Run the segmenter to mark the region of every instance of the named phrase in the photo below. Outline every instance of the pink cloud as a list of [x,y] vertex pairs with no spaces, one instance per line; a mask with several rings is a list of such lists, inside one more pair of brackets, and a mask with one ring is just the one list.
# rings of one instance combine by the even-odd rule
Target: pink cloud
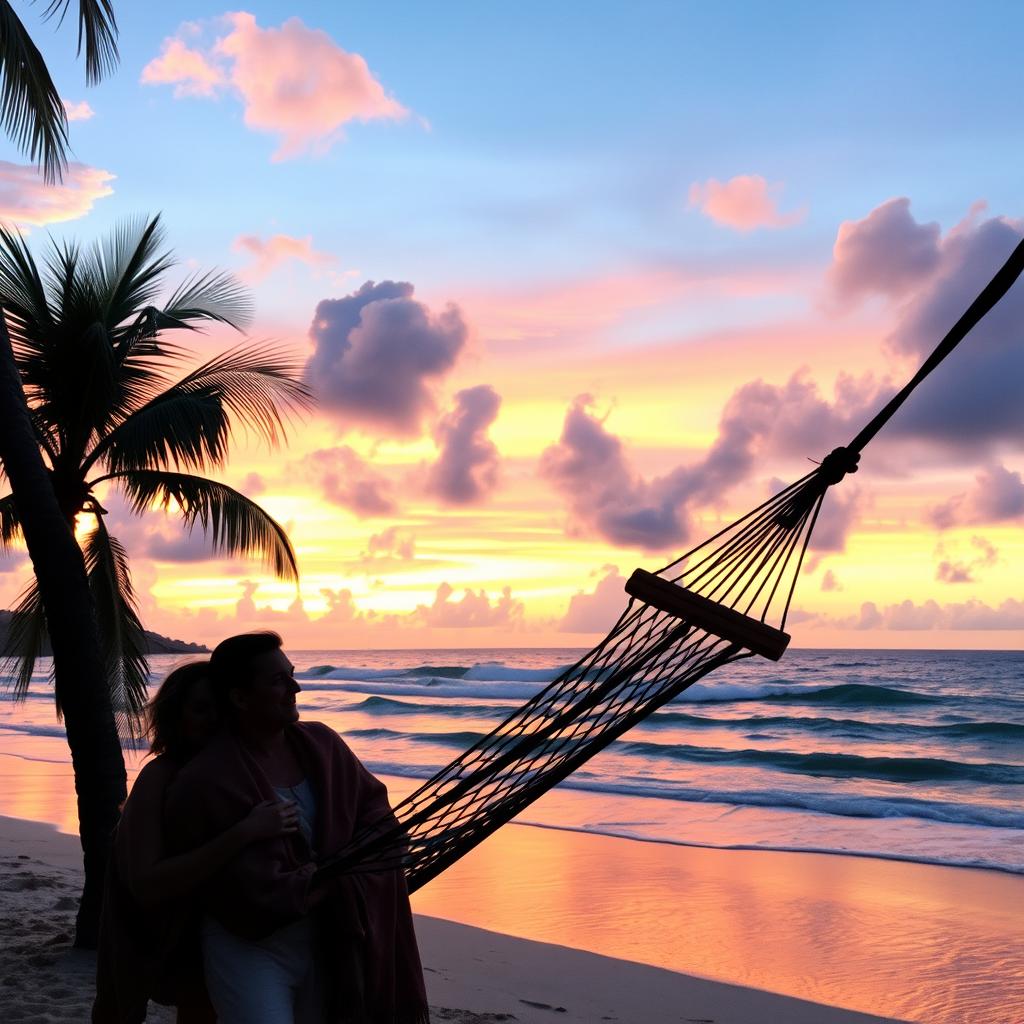
[[490,385],[479,385],[458,391],[455,398],[454,408],[442,416],[434,428],[434,438],[440,450],[438,459],[429,469],[427,488],[447,505],[468,505],[480,501],[491,493],[497,485],[500,457],[497,449],[486,433],[497,417],[502,399]]
[[968,492],[955,495],[928,513],[931,522],[940,530],[963,524],[988,524],[1008,521],[1024,517],[1024,482],[1020,473],[1009,469],[997,461],[984,466],[975,476],[975,484]]
[[99,198],[113,194],[113,189],[108,183],[116,178],[111,172],[77,163],[69,164],[59,184],[47,185],[35,167],[0,161],[0,220],[23,226],[39,226],[75,219],[88,213]]
[[617,566],[608,564],[602,567],[604,574],[597,582],[593,591],[589,592],[580,591],[571,596],[567,610],[558,627],[561,632],[593,633],[603,633],[611,628],[624,610],[627,599],[625,592],[625,578],[620,574]]
[[73,102],[75,101],[62,100],[66,116],[69,122],[81,121],[91,119],[95,114],[88,102],[84,101]]
[[903,197],[887,200],[859,221],[844,221],[839,227],[833,251],[832,282],[836,292],[843,298],[850,299],[876,292],[896,298],[924,282],[938,267],[940,260],[940,226],[934,222],[923,224],[916,222],[910,212],[910,200]]
[[264,240],[254,235],[244,235],[236,239],[233,245],[234,250],[250,254],[254,259],[242,272],[242,276],[253,282],[260,281],[286,262],[293,260],[314,268],[331,266],[337,259],[331,254],[313,249],[311,235],[300,238],[278,233]]
[[307,153],[322,154],[343,137],[342,128],[351,121],[396,120],[408,116],[408,110],[386,92],[361,55],[342,50],[324,31],[307,28],[299,18],[290,18],[278,28],[260,28],[251,12],[236,12],[223,16],[230,30],[205,51],[189,47],[180,36],[194,31],[194,26],[184,26],[177,37],[165,41],[162,54],[143,69],[142,81],[147,84],[175,84],[175,96],[213,96],[224,87],[233,90],[244,103],[243,121],[251,129],[277,135],[280,143],[272,159],[285,160]]
[[363,459],[349,445],[318,450],[306,455],[298,466],[308,478],[312,478],[319,486],[325,499],[330,502],[350,509],[360,518],[393,514],[396,510],[391,481]]
[[512,597],[511,588],[506,585],[493,603],[483,588],[476,591],[466,588],[458,601],[451,600],[454,590],[447,582],[442,582],[437,589],[433,603],[429,606],[420,605],[406,617],[409,624],[437,628],[475,628],[491,626],[501,626],[512,629],[521,628],[523,622],[524,606],[522,602]]
[[833,621],[841,627],[859,629],[922,630],[946,629],[951,630],[1024,630],[1024,601],[1009,597],[996,608],[976,599],[961,603],[940,604],[933,600],[928,600],[919,605],[908,599],[879,608],[874,602],[863,602],[858,616],[835,620],[822,616],[817,617],[819,622]]
[[180,39],[170,38],[164,41],[160,56],[149,62],[143,69],[140,80],[145,85],[174,84],[174,97],[180,98],[188,96],[211,97],[228,82],[226,74],[202,53],[189,47]]
[[777,209],[777,197],[783,188],[781,184],[770,185],[760,175],[738,175],[724,183],[712,178],[703,183],[694,182],[689,189],[689,208],[697,208],[716,223],[742,231],[749,231],[760,228],[782,228],[791,226],[803,220],[807,212],[806,207],[783,214]]

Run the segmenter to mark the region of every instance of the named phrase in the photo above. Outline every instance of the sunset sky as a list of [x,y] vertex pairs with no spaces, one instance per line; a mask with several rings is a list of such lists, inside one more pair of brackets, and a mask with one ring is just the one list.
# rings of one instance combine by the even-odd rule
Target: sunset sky
[[[123,60],[108,82],[86,89],[71,22],[57,31],[23,8],[68,105],[74,160],[61,185],[49,188],[9,142],[0,143],[0,220],[20,226],[40,254],[49,235],[91,242],[124,218],[162,212],[183,276],[195,268],[226,267],[251,286],[257,314],[249,335],[287,344],[305,366],[319,403],[275,452],[240,438],[223,479],[260,501],[289,531],[302,570],[299,587],[273,579],[258,563],[212,557],[208,544],[159,512],[133,520],[116,494],[107,495],[108,527],[129,547],[146,627],[205,643],[248,628],[278,628],[291,648],[589,646],[622,610],[622,581],[637,565],[655,569],[755,505],[854,434],[915,370],[1024,233],[1020,50],[1024,11],[1007,4],[301,3],[230,10],[197,3],[117,5]],[[1024,639],[1024,285],[1019,285],[867,449],[860,471],[830,493],[789,624],[796,646],[1020,648]],[[11,607],[30,569],[25,553],[0,558],[0,607]],[[238,339],[217,330],[191,339],[198,362]]]

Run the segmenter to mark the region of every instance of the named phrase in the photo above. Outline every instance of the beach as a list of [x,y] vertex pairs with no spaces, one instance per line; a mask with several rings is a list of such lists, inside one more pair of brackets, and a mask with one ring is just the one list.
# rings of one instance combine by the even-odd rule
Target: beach
[[[563,943],[531,941],[418,913],[416,921],[434,1021],[467,1024],[513,1021],[531,1024],[549,1021],[575,1022],[616,1021],[631,1024],[759,1024],[770,1020],[792,1024],[861,1024],[888,1019],[696,977],[571,948],[572,935],[563,936]],[[0,817],[0,918],[5,922],[0,948],[3,1019],[7,1024],[86,1021],[91,1000],[94,959],[91,954],[69,948],[80,877],[78,840],[46,824]],[[147,1018],[160,1024],[174,1020],[170,1010],[156,1007]],[[451,896],[451,887],[434,889],[434,900],[443,903]]]
[[[794,652],[784,665],[725,670],[661,710],[413,895],[435,1018],[600,1021],[851,1021],[846,1011],[926,1024],[1018,1024],[1024,1020],[1024,925],[1024,817],[1021,813],[1022,656],[1007,653]],[[301,715],[330,724],[387,785],[394,804],[558,672],[569,652],[489,651],[297,652]],[[68,989],[68,970],[85,970],[67,998],[87,999],[88,967],[66,949],[80,879],[73,780],[63,728],[55,719],[43,663],[26,703],[0,702],[0,813],[4,818],[4,917],[28,931],[5,939],[3,978],[40,994]],[[182,658],[155,656],[153,682]],[[145,752],[127,749],[130,785]],[[40,1007],[64,1020],[81,1019],[75,1012]]]

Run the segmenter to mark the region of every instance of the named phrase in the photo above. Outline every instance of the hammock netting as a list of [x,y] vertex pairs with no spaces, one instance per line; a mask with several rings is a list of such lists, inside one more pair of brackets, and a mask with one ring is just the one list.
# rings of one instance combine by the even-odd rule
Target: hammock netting
[[787,647],[786,619],[807,546],[827,490],[857,468],[860,452],[915,388],[1007,291],[1024,267],[1024,241],[911,380],[846,447],[833,450],[816,469],[655,574],[638,569],[627,583],[628,605],[605,639],[488,734],[452,761],[395,807],[393,816],[364,826],[341,853],[319,868],[320,880],[341,873],[402,868],[411,892],[426,883],[634,725],[718,667],[757,655],[778,661]]

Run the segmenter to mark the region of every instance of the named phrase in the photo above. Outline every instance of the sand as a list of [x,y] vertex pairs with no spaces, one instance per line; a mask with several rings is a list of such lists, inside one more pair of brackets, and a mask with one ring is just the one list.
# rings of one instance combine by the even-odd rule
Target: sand
[[[857,1013],[576,950],[560,945],[530,941],[423,915],[416,916],[434,1022],[454,1024],[489,1024],[495,1022],[590,1024],[602,1021],[636,1024],[864,1024],[890,1019]],[[87,1021],[92,997],[93,955],[71,949],[73,920],[81,878],[77,840],[45,824],[0,817],[0,1016],[6,1024]],[[173,1021],[173,1011],[155,1006],[148,1019],[161,1024]]]

